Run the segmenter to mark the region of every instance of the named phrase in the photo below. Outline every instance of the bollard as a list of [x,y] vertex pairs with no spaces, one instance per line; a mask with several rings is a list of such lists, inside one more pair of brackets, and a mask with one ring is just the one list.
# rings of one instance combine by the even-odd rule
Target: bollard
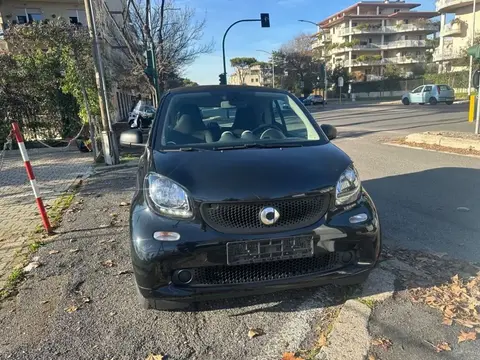
[[469,107],[468,122],[472,122],[474,121],[475,111],[475,104],[476,96],[474,95],[470,95],[469,100]]
[[23,138],[18,125],[15,121],[12,124],[13,132],[19,147],[19,149],[23,159],[27,174],[29,180],[35,197],[37,206],[39,210],[45,230],[49,234],[52,232],[50,223],[42,200],[40,194],[38,187],[28,155],[26,148],[23,141]]

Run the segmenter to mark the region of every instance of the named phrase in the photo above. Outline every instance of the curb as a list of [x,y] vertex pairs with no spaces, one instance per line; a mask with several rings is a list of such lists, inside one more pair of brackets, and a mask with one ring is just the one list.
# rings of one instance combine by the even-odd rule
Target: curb
[[139,158],[135,160],[131,160],[125,163],[116,165],[102,165],[94,168],[93,170],[93,174],[102,174],[111,171],[119,170],[121,169],[133,167],[137,167],[139,162]]
[[367,356],[371,345],[371,341],[368,326],[369,321],[372,311],[372,304],[378,301],[384,301],[393,296],[395,276],[394,274],[377,266],[370,274],[367,280],[363,285],[362,294],[358,299],[350,299],[346,301],[333,325],[333,329],[328,338],[328,345],[321,348],[320,353],[316,356],[316,360],[364,360]]
[[458,137],[445,136],[440,133],[424,132],[426,133],[416,133],[406,136],[405,140],[406,142],[415,143],[426,144],[459,149],[472,150],[480,151],[480,139],[474,139]]

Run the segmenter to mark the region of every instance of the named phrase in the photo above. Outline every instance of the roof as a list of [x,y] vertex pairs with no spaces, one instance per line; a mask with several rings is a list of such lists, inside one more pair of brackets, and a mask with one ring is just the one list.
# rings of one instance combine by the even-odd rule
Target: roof
[[432,18],[440,15],[440,13],[433,11],[428,12],[427,10],[422,12],[418,11],[409,11],[407,12],[399,12],[390,14],[370,15],[364,14],[360,15],[352,14],[347,14],[341,17],[334,21],[327,23],[321,24],[322,28],[328,28],[342,22],[346,19],[375,19],[379,20],[384,19],[395,19],[400,18],[398,19],[411,18]]
[[238,85],[203,85],[199,86],[183,87],[175,88],[168,91],[173,94],[181,93],[204,92],[219,90],[244,90],[269,92],[288,93],[288,91],[280,89],[276,89],[267,87],[260,86]]
[[346,12],[356,9],[357,6],[368,7],[375,7],[379,6],[381,8],[407,8],[412,9],[420,6],[421,4],[417,3],[413,3],[399,2],[392,0],[388,2],[382,1],[361,1],[354,4],[328,17],[318,23],[320,25],[326,25],[325,23],[330,19],[336,16],[341,15]]

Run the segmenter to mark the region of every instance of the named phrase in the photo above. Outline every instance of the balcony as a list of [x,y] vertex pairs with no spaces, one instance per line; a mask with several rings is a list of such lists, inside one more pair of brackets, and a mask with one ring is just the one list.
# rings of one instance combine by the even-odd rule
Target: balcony
[[407,48],[411,48],[426,47],[426,40],[398,40],[400,41],[395,41],[387,43],[382,46],[382,49],[388,49]]
[[325,36],[320,35],[318,39],[315,40],[312,44],[312,48],[316,48],[325,46],[325,44],[331,42],[332,38],[332,35],[330,34],[325,34]]
[[434,53],[433,54],[433,61],[435,62],[452,60],[459,59],[466,57],[466,54],[463,52],[458,50],[444,49],[442,53],[440,49],[436,49]]
[[412,57],[408,56],[400,57],[395,57],[379,59],[378,56],[363,56],[356,59],[352,59],[352,61],[346,61],[346,66],[352,67],[371,66],[377,66],[391,64],[407,64],[422,63],[426,61],[426,56],[418,56]]
[[426,40],[397,40],[399,41],[394,41],[383,44],[377,44],[373,43],[353,45],[349,46],[340,46],[329,50],[333,54],[338,54],[351,51],[386,50],[390,49],[407,48],[413,48],[426,47]]
[[448,13],[455,12],[456,9],[467,6],[468,5],[473,5],[473,0],[437,0],[436,3],[436,11],[439,12],[444,13]]
[[381,33],[389,34],[393,33],[410,32],[426,32],[431,33],[436,32],[440,30],[438,25],[431,23],[423,23],[421,24],[403,24],[392,26],[372,26],[366,27],[358,26],[350,28],[347,28],[340,30],[340,35],[345,36],[357,34],[367,34],[376,33],[383,34]]
[[398,57],[384,58],[383,60],[385,64],[408,64],[421,63],[426,62],[426,57],[424,56],[417,56],[413,57],[409,56],[402,56]]
[[452,22],[444,27],[441,32],[441,36],[448,36],[453,37],[458,36],[462,37],[463,36],[466,29],[466,24],[462,21],[455,21],[454,19],[454,22]]

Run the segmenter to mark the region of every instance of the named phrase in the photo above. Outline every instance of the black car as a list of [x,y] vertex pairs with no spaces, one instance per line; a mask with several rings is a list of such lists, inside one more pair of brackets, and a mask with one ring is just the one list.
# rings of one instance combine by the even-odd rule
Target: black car
[[[329,125],[318,125],[300,101],[286,91],[252,86],[200,86],[171,90],[162,99],[139,165],[137,177],[137,190],[132,201],[130,216],[131,253],[136,283],[142,304],[147,308],[167,309],[182,308],[196,301],[320,285],[329,283],[350,284],[362,282],[378,260],[381,244],[380,224],[374,204],[362,185],[352,161],[345,153],[329,141],[337,136],[335,128]],[[121,134],[122,146],[137,145],[143,141],[139,130],[129,130]],[[282,110],[281,104],[288,104],[289,111]]]
[[311,95],[309,96],[303,100],[303,104],[306,105],[313,105],[324,104],[324,98],[320,95]]

